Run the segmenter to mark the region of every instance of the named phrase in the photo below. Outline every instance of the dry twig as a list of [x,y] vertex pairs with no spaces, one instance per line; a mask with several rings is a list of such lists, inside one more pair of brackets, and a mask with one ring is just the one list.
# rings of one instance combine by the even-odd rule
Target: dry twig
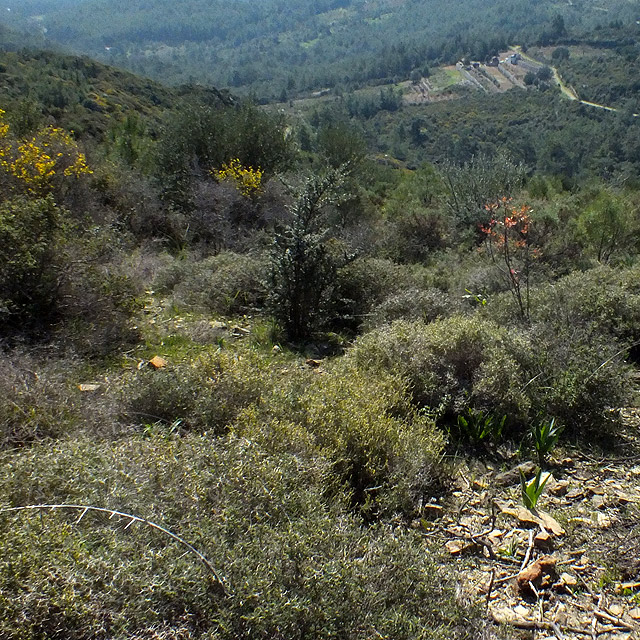
[[162,526],[147,519],[142,517],[111,509],[87,505],[65,504],[44,504],[42,505],[30,505],[0,509],[0,513],[17,512],[53,510],[73,510],[82,512],[76,523],[77,524],[81,521],[85,514],[90,511],[109,514],[110,519],[116,516],[123,518],[130,519],[125,529],[129,528],[135,521],[159,531],[179,543],[198,558],[211,575],[223,595],[228,595],[224,584],[207,558],[191,544],[176,534]]

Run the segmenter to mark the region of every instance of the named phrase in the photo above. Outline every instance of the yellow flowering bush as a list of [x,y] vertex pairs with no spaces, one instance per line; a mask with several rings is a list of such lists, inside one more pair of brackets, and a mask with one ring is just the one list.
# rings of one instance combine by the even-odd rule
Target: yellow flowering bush
[[218,181],[231,181],[242,194],[244,197],[250,197],[260,192],[262,183],[263,171],[259,168],[247,167],[243,166],[238,158],[233,158],[227,163],[223,163],[220,169],[215,169],[211,172]]
[[61,129],[49,126],[39,131],[31,138],[19,141],[11,139],[9,126],[4,120],[5,112],[0,109],[0,168],[8,179],[10,191],[42,196],[52,192],[56,177],[79,177],[93,172],[88,166],[85,157],[69,134]]

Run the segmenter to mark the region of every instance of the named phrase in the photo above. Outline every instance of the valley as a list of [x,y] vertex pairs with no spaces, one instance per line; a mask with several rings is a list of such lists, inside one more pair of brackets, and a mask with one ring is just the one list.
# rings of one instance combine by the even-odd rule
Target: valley
[[207,0],[5,0],[0,29],[0,472],[0,639],[10,640],[636,640],[640,633],[640,106],[640,3],[636,0],[490,0],[318,0],[211,1]]

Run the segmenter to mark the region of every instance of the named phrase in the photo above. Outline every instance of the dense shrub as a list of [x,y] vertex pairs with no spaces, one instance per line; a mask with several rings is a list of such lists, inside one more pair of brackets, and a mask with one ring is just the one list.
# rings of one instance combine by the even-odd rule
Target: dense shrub
[[388,221],[384,243],[384,250],[400,262],[420,262],[430,259],[435,252],[449,246],[449,237],[451,222],[440,210],[418,207],[412,208],[409,204],[409,209],[403,211]]
[[565,434],[580,438],[610,435],[619,415],[611,410],[624,406],[630,394],[629,368],[624,362],[624,350],[614,341],[590,329],[572,326],[561,328],[557,326],[540,324],[532,329],[530,336],[532,349],[535,354],[535,367],[530,371],[532,381],[527,390],[532,406],[548,416],[555,416],[566,428]]
[[446,416],[460,414],[470,407],[491,411],[499,415],[508,415],[511,421],[524,420],[530,408],[530,402],[523,390],[526,380],[525,366],[530,353],[523,340],[490,321],[477,317],[454,316],[427,324],[421,322],[399,321],[371,332],[359,338],[349,356],[359,367],[369,371],[391,371],[403,376],[409,381],[414,400],[420,407],[431,407]]
[[580,437],[589,437],[611,423],[611,409],[623,405],[628,395],[628,368],[623,362],[624,351],[614,339],[587,325],[538,322],[529,327],[505,328],[486,318],[454,316],[429,323],[399,321],[366,334],[357,341],[349,357],[366,370],[395,372],[408,379],[415,402],[420,406],[428,406],[449,420],[470,408],[508,417],[508,423],[525,423],[543,416],[554,417],[567,428],[565,433]]
[[31,200],[22,197],[0,202],[0,330],[23,331],[26,325],[48,324],[55,309],[57,279],[60,268],[60,244],[64,223],[64,213],[50,197]]
[[261,357],[248,349],[237,353],[226,351],[205,353],[194,360],[175,364],[161,370],[146,369],[132,374],[123,381],[123,399],[127,414],[132,421],[139,424],[152,424],[157,422],[187,431],[222,433],[240,410],[258,401],[273,383],[268,372],[269,359]]
[[328,216],[332,209],[350,196],[345,189],[348,171],[346,167],[307,177],[301,184],[289,209],[290,222],[280,226],[275,235],[272,250],[270,276],[269,308],[273,316],[283,329],[288,339],[295,343],[307,340],[317,331],[325,328],[331,314],[334,290],[337,279],[336,271],[342,261],[331,249]]
[[369,328],[378,327],[399,319],[412,320],[422,320],[427,323],[439,318],[446,317],[455,313],[461,307],[450,295],[438,289],[432,288],[426,289],[408,288],[388,297],[373,309],[366,323]]
[[371,376],[350,366],[326,364],[322,369],[313,369],[285,355],[262,354],[250,347],[237,346],[208,352],[158,371],[148,369],[129,374],[122,384],[126,418],[142,427],[145,433],[165,433],[205,432],[211,435],[220,435],[230,430],[257,443],[266,451],[299,455],[304,458],[323,456],[332,462],[335,475],[351,488],[354,503],[384,511],[411,513],[424,501],[441,492],[448,480],[439,459],[445,442],[442,433],[412,405],[403,380],[387,373]]
[[102,357],[131,347],[139,341],[140,334],[134,318],[140,307],[138,296],[140,292],[139,284],[116,265],[82,265],[74,271],[67,274],[60,284],[59,320],[55,327],[54,337],[79,354],[91,357]]
[[532,321],[560,327],[589,328],[596,333],[629,342],[634,342],[640,339],[640,290],[639,269],[616,270],[604,265],[584,272],[575,272],[550,285],[538,287],[532,297]]
[[340,478],[347,480],[354,493],[354,501],[360,504],[373,503],[384,509],[410,512],[423,501],[442,489],[444,474],[439,461],[445,439],[432,421],[417,413],[410,403],[403,381],[394,376],[382,373],[374,377],[353,367],[338,364],[319,375],[294,376],[280,382],[271,397],[265,400],[263,406],[242,414],[235,428],[239,433],[256,441],[269,450],[295,452],[307,455],[321,454],[331,460]]
[[0,405],[0,449],[22,448],[40,442],[81,434],[94,436],[98,438],[120,436],[128,427],[119,421],[119,399],[116,393],[112,393],[110,377],[115,378],[111,373],[105,376],[103,371],[70,352],[68,346],[60,347],[19,348],[0,353],[0,391],[3,401]]
[[391,261],[377,258],[358,258],[338,270],[336,287],[337,313],[340,317],[340,321],[355,329],[366,321],[366,317],[373,307],[380,303],[388,296],[397,290],[407,278],[403,268]]
[[364,527],[337,492],[330,501],[326,490],[333,485],[329,468],[321,459],[304,461],[290,454],[266,454],[248,440],[189,437],[181,439],[122,440],[111,445],[85,441],[26,451],[5,462],[0,477],[0,502],[5,505],[40,503],[80,503],[122,509],[160,523],[196,546],[207,558],[225,584],[227,597],[217,589],[196,557],[158,531],[123,518],[60,511],[0,513],[0,635],[10,640],[114,638],[218,638],[222,640],[322,637],[365,640],[376,634],[399,639],[479,639],[482,623],[453,600],[455,591],[436,554],[419,534],[388,526]]
[[68,212],[55,205],[51,197],[33,200],[15,199],[0,204],[0,328],[5,335],[28,337],[49,337],[54,333],[63,336],[64,340],[87,353],[102,354],[130,343],[138,337],[129,320],[137,309],[136,298],[142,286],[117,265],[127,248],[125,240],[110,226],[82,228],[78,221],[71,221]]
[[53,364],[46,363],[47,354],[43,353],[38,356],[30,356],[23,353],[15,352],[0,355],[0,395],[3,399],[0,403],[0,449],[21,447],[43,439],[55,438],[68,432],[80,419],[78,408],[73,401],[73,391],[69,373],[77,364],[70,361],[55,360]]
[[[612,417],[610,409],[623,406],[629,395],[628,367],[625,363],[625,358],[637,359],[638,350],[640,311],[640,293],[636,267],[624,271],[601,266],[588,271],[570,274],[553,284],[543,285],[532,291],[531,324],[528,334],[535,356],[536,365],[531,371],[531,377],[535,378],[528,391],[540,409],[564,419],[568,430],[578,434],[595,430],[610,422]],[[516,312],[510,299],[494,299],[485,309],[486,313],[503,322],[511,322]]]
[[268,269],[267,261],[262,256],[228,253],[221,254],[198,261],[178,260],[156,277],[155,286],[163,293],[171,293],[174,304],[181,307],[190,307],[219,314],[230,315],[251,311],[264,305],[267,293],[266,273]]

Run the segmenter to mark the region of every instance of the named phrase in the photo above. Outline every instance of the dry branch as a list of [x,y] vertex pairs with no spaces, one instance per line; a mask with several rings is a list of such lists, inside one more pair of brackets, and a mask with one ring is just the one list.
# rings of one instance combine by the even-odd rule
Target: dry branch
[[197,557],[213,578],[215,583],[223,595],[228,595],[227,590],[224,584],[211,564],[204,555],[188,542],[176,534],[162,526],[145,518],[116,510],[88,505],[66,504],[44,504],[42,505],[30,505],[0,509],[0,513],[33,511],[54,510],[73,510],[82,512],[76,523],[77,524],[81,521],[85,514],[90,511],[109,514],[110,519],[115,516],[130,519],[125,529],[129,528],[134,522],[138,522],[156,530],[176,541]]

